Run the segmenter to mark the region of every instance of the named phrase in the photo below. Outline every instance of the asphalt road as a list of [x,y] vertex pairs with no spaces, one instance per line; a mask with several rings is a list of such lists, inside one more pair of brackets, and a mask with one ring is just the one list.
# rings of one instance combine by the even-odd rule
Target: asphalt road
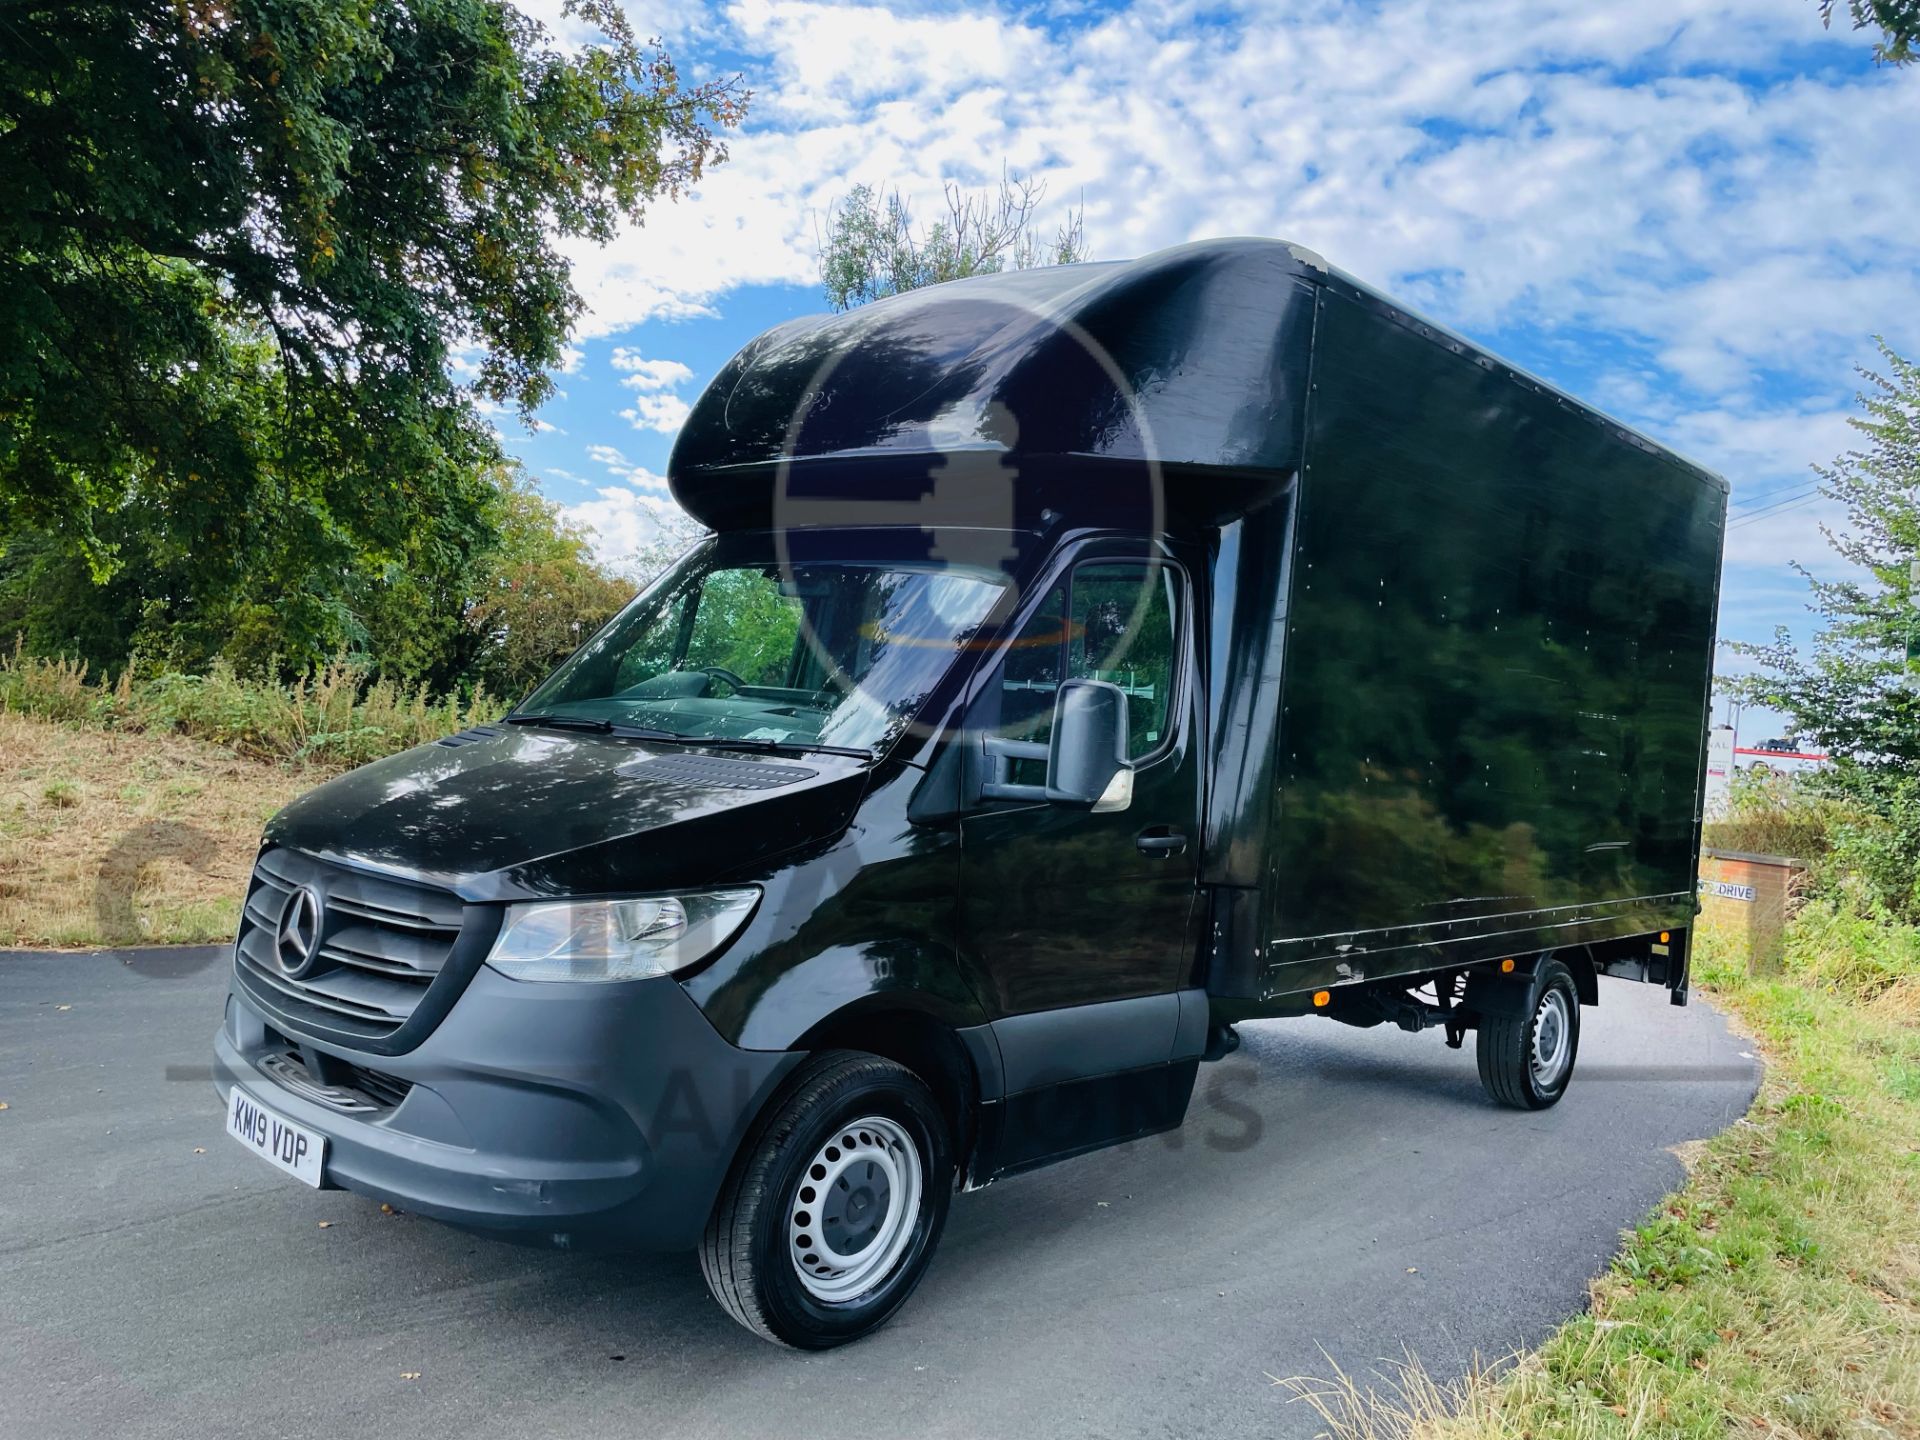
[[930,1277],[887,1331],[844,1350],[814,1357],[776,1350],[734,1327],[708,1299],[692,1256],[597,1258],[526,1250],[476,1239],[343,1193],[308,1191],[229,1141],[205,1065],[225,982],[223,965],[207,953],[130,966],[117,957],[0,954],[0,958],[0,1437],[403,1437],[1061,1435],[1313,1435],[1315,1419],[1267,1377],[1367,1370],[1410,1349],[1443,1376],[1538,1340],[1579,1307],[1619,1236],[1683,1177],[1669,1146],[1716,1132],[1745,1110],[1758,1068],[1706,1005],[1675,1010],[1657,988],[1603,980],[1602,1007],[1586,1012],[1580,1071],[1561,1106],[1538,1116],[1497,1110],[1481,1097],[1470,1052],[1447,1052],[1439,1037],[1301,1021],[1247,1025],[1239,1054],[1206,1068],[1185,1129],[960,1196]]

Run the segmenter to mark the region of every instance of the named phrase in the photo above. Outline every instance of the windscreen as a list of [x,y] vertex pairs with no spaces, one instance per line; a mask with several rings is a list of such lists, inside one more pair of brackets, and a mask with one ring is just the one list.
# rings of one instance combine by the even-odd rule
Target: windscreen
[[674,574],[630,605],[530,697],[517,713],[596,721],[684,737],[827,745],[879,753],[899,734],[1001,597],[1004,577],[949,567],[851,561],[798,564],[728,558],[713,548],[690,557]]

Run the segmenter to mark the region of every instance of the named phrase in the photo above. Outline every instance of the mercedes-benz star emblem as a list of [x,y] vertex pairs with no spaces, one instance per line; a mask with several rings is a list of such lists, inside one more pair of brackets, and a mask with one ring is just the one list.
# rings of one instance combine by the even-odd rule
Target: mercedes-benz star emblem
[[318,952],[321,933],[322,902],[317,892],[310,887],[303,887],[290,894],[281,911],[274,940],[274,956],[279,967],[288,978],[298,978],[308,970]]

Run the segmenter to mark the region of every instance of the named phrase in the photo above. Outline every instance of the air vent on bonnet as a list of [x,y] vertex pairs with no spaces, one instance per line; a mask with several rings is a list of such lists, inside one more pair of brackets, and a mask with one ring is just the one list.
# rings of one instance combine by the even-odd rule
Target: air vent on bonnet
[[455,748],[498,736],[506,732],[497,726],[483,725],[466,729],[435,741],[438,745]]
[[763,790],[781,787],[811,778],[819,772],[808,768],[685,754],[672,754],[620,767],[625,774],[642,774],[651,779],[677,782],[699,787],[745,790]]

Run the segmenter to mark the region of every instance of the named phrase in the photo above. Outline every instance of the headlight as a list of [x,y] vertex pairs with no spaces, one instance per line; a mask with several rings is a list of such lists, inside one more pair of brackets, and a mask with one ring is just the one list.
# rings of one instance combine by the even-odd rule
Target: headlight
[[533,981],[614,981],[663,976],[698,962],[727,941],[745,922],[760,896],[756,887],[691,894],[616,900],[543,902],[511,905],[486,964],[512,978]]

